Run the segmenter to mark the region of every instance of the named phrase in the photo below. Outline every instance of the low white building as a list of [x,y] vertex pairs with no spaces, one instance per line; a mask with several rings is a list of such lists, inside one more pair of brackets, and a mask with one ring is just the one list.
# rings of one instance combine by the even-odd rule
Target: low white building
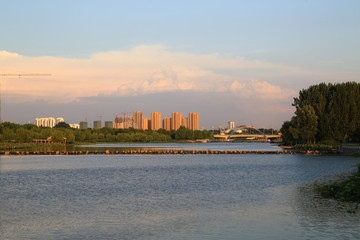
[[64,122],[64,118],[60,117],[56,118],[56,119],[53,117],[49,117],[47,118],[36,118],[35,121],[35,125],[39,127],[48,127],[53,128],[56,124],[60,122]]

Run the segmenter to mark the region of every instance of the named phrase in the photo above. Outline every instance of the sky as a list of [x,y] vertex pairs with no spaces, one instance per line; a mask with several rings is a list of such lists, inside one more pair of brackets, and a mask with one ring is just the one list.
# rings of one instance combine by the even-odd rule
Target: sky
[[51,74],[51,76],[1,76],[1,119],[17,123],[33,123],[36,117],[64,117],[67,123],[77,123],[86,120],[90,122],[101,119],[108,121],[114,120],[115,114],[142,110],[147,118],[151,112],[162,112],[164,117],[169,117],[172,112],[182,112],[186,117],[189,112],[201,113],[200,128],[208,129],[226,126],[229,121],[266,128],[280,128],[283,122],[290,119],[296,109],[291,105],[300,90],[319,83],[360,82],[360,0],[190,0],[174,1],[164,0],[70,0],[55,1],[39,0],[3,0],[1,4],[0,27],[0,74]]

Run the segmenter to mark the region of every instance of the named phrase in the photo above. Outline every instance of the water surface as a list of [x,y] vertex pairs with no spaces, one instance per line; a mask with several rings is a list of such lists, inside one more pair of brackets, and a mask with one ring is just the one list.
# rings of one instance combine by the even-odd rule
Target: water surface
[[354,165],[360,162],[358,158],[337,156],[295,155],[104,155],[52,156],[10,156],[1,158],[1,210],[1,239],[161,239],[334,239],[360,239],[360,214],[347,214],[346,207],[333,201],[319,199],[306,186],[310,183],[355,170]]

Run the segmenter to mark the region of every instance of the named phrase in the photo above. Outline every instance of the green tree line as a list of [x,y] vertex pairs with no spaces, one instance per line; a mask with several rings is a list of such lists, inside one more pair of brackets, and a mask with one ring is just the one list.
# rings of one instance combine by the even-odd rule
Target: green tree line
[[65,123],[61,123],[53,128],[39,127],[33,124],[24,124],[24,125],[6,122],[0,124],[0,142],[13,142],[24,143],[31,142],[35,139],[45,139],[51,136],[53,141],[62,142],[66,138],[68,143],[85,142],[168,142],[176,140],[192,140],[197,139],[212,138],[212,133],[206,130],[190,130],[182,127],[175,131],[168,131],[164,129],[160,129],[156,131],[148,131],[130,128],[128,129],[114,129],[110,128],[94,129],[72,129]]
[[345,82],[347,83],[327,84],[323,83],[311,86],[309,88],[301,90],[298,97],[294,98],[295,115],[290,120],[283,123],[281,130],[284,142],[292,145],[300,143],[330,143],[353,142],[360,142],[360,83],[352,82]]

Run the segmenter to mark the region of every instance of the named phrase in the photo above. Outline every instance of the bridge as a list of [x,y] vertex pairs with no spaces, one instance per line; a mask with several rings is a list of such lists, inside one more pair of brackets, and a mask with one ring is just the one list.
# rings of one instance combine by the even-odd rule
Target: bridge
[[242,125],[238,126],[234,127],[236,128],[229,129],[213,136],[216,139],[222,141],[233,141],[236,139],[252,140],[259,141],[280,141],[281,139],[281,134],[265,134],[254,126]]

